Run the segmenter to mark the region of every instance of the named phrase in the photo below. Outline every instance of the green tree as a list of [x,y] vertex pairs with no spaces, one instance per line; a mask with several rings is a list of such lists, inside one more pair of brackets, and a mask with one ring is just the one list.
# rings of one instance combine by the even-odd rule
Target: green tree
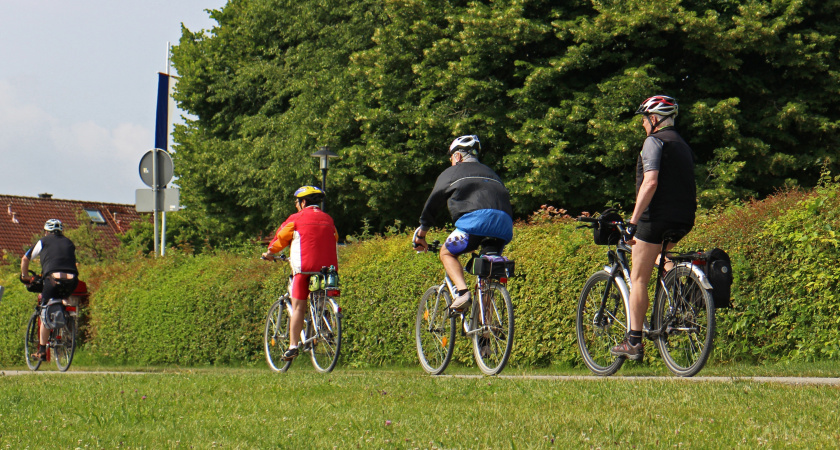
[[172,58],[181,77],[176,98],[195,117],[177,130],[175,159],[188,215],[206,226],[210,235],[245,238],[268,232],[292,211],[288,196],[300,184],[318,184],[319,174],[310,153],[327,144],[341,155],[330,171],[328,209],[346,235],[368,223],[380,231],[396,220],[413,225],[436,175],[446,167],[445,150],[451,139],[462,134],[479,134],[483,145],[482,159],[506,180],[517,214],[524,216],[546,202],[572,210],[596,209],[610,201],[630,206],[634,200],[634,165],[644,134],[632,112],[645,97],[661,92],[676,97],[682,106],[677,125],[696,153],[699,199],[706,206],[753,196],[763,197],[784,186],[815,184],[823,165],[837,169],[840,74],[838,31],[839,0],[738,0],[653,3],[637,0],[564,1],[534,0],[461,1],[445,0],[320,1],[232,0],[221,10],[212,12],[219,25],[208,31],[186,31]]

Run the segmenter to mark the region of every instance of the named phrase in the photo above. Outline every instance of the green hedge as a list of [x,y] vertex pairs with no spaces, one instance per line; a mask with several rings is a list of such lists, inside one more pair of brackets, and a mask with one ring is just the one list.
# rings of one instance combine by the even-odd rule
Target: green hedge
[[[811,192],[786,192],[755,202],[700,216],[693,232],[679,247],[684,250],[719,246],[732,255],[735,274],[734,309],[719,310],[715,361],[837,360],[840,356],[840,238],[840,198],[837,183],[824,185]],[[83,275],[94,294],[84,312],[89,319],[84,334],[85,347],[92,355],[137,364],[263,364],[262,333],[266,309],[284,290],[289,267],[257,260],[258,248],[250,255],[226,253],[195,256],[173,252],[169,257],[87,268]],[[543,217],[539,224],[517,224],[514,239],[506,253],[517,260],[517,276],[508,284],[516,309],[516,335],[511,365],[522,367],[580,363],[574,333],[574,308],[584,280],[605,263],[605,248],[592,245],[589,230],[576,230],[574,221]],[[441,279],[443,271],[435,255],[411,252],[407,234],[376,238],[343,247],[340,253],[343,294],[340,299],[344,315],[343,365],[358,367],[417,362],[413,333],[417,302],[427,287]],[[33,294],[24,291],[11,267],[2,280],[7,289],[0,317],[0,365],[22,365],[22,335],[33,304]],[[455,359],[471,365],[472,357],[466,340],[460,337]],[[431,238],[443,239],[446,232],[436,231]]]

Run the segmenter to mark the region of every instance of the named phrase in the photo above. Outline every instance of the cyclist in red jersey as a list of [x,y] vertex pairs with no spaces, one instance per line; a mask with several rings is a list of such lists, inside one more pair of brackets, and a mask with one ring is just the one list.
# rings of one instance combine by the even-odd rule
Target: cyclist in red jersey
[[294,193],[296,208],[298,212],[289,216],[277,230],[267,250],[262,256],[266,259],[271,259],[286,247],[290,247],[289,260],[293,275],[291,287],[292,313],[290,327],[290,348],[284,353],[283,360],[293,360],[298,354],[298,347],[306,313],[306,300],[309,295],[309,273],[319,272],[322,267],[338,266],[337,249],[338,234],[332,218],[320,209],[319,204],[325,197],[324,191],[315,186],[303,186]]

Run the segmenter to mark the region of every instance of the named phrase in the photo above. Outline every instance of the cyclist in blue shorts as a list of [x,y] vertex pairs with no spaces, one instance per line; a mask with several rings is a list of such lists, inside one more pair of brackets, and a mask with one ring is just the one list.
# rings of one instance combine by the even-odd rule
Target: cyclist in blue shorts
[[432,226],[444,223],[443,208],[447,207],[456,228],[446,240],[439,255],[446,272],[459,291],[451,306],[454,311],[463,311],[471,300],[461,264],[458,259],[459,255],[477,250],[485,238],[496,238],[499,246],[488,250],[500,253],[513,236],[512,208],[509,193],[499,176],[489,167],[479,162],[478,153],[481,148],[478,136],[468,135],[454,139],[449,149],[450,167],[443,171],[437,180],[420,216],[420,227],[415,231],[413,239],[415,247],[425,251],[429,248],[424,236]]

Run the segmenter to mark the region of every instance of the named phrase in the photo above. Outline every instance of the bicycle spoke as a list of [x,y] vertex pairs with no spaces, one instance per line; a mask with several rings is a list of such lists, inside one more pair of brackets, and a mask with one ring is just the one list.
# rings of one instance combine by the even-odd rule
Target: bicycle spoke
[[598,375],[607,376],[616,372],[624,362],[624,358],[615,357],[610,353],[610,349],[621,342],[625,337],[627,330],[627,313],[624,306],[624,300],[616,282],[604,271],[599,271],[592,275],[585,284],[578,303],[577,311],[576,326],[578,345],[585,365],[594,373]]
[[426,372],[435,375],[443,373],[451,359],[454,348],[455,329],[455,317],[449,317],[447,309],[449,303],[447,293],[439,291],[439,286],[433,286],[424,293],[418,305],[415,328],[415,337],[419,361]]
[[681,376],[693,376],[702,368],[711,353],[714,330],[714,307],[709,293],[702,286],[688,264],[674,267],[666,276],[664,283],[668,288],[661,291],[654,305],[655,328],[664,331],[657,340],[657,345],[668,368],[674,373]]
[[473,336],[473,348],[475,357],[480,369],[486,374],[491,375],[501,373],[509,358],[512,347],[514,320],[513,307],[508,293],[502,284],[494,283],[489,283],[478,300],[479,305],[473,308],[473,315],[479,314],[479,317],[473,317],[477,324],[478,330]]

